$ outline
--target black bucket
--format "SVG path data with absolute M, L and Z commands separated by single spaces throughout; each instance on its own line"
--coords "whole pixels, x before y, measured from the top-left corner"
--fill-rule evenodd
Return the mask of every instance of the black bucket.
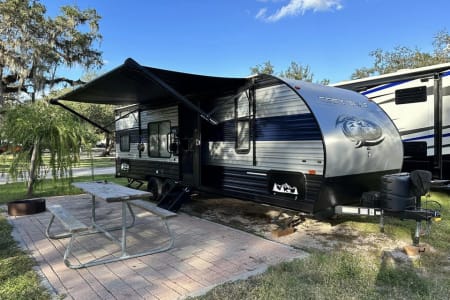
M 46 204 L 45 199 L 41 198 L 34 198 L 32 199 L 18 200 L 10 202 L 7 203 L 8 211 L 8 215 L 13 216 L 20 216 L 40 213 L 46 210 Z

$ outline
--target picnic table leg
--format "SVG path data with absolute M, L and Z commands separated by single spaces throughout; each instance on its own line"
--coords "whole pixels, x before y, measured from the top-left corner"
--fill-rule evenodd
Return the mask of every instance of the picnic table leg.
M 122 232 L 121 251 L 121 255 L 122 257 L 127 256 L 126 249 L 126 233 L 127 227 L 126 223 L 127 223 L 126 217 L 127 201 L 123 201 L 122 204 Z M 133 219 L 133 224 L 134 222 L 134 217 Z M 129 209 L 130 209 L 129 205 L 128 208 Z
M 73 235 L 69 232 L 68 232 L 57 234 L 52 234 L 50 233 L 50 229 L 55 219 L 55 217 L 56 216 L 52 215 L 48 225 L 46 229 L 46 236 L 51 239 L 61 239 L 69 237 L 70 237 Z
M 127 206 L 129 211 L 132 218 L 131 224 L 126 227 L 129 228 L 130 228 L 134 226 L 136 218 L 131 206 L 129 202 L 127 201 L 126 200 L 126 204 Z
M 95 205 L 96 207 L 95 203 L 96 205 L 95 201 L 95 197 L 96 196 L 92 195 L 92 201 L 91 199 L 92 203 L 92 224 L 95 224 L 96 222 L 96 211 L 95 213 L 96 208 Z

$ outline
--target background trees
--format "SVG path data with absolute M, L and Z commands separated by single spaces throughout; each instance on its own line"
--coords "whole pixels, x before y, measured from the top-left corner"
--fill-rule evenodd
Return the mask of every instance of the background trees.
M 313 81 L 314 76 L 309 65 L 303 65 L 299 63 L 292 61 L 287 70 L 279 72 L 278 76 L 297 80 L 301 80 L 311 82 Z M 267 74 L 271 75 L 275 74 L 274 67 L 270 62 L 271 61 L 267 61 L 262 64 L 259 64 L 255 66 L 250 68 L 251 74 Z M 323 85 L 329 84 L 329 79 L 323 79 L 318 83 L 325 84 Z
M 0 5 L 0 108 L 8 101 L 12 102 L 19 101 L 23 97 L 28 98 L 34 101 L 38 93 L 42 93 L 48 88 L 60 83 L 65 83 L 70 85 L 79 84 L 81 81 L 57 76 L 57 69 L 64 66 L 69 68 L 79 64 L 86 68 L 102 66 L 101 52 L 94 47 L 101 39 L 98 22 L 100 18 L 94 9 L 81 10 L 74 6 L 62 6 L 60 15 L 53 18 L 46 16 L 46 7 L 37 0 L 1 0 Z
M 94 120 L 99 124 L 104 126 L 112 132 L 104 132 L 98 129 L 91 126 L 90 130 L 94 132 L 98 135 L 104 136 L 105 141 L 105 148 L 102 154 L 104 156 L 110 155 L 115 142 L 114 140 L 115 118 L 114 110 L 116 106 L 112 105 L 100 104 L 78 103 L 65 103 L 65 105 L 69 106 L 89 119 Z
M 274 66 L 269 62 L 271 61 L 267 61 L 262 64 L 258 64 L 255 66 L 250 68 L 251 74 L 267 74 L 271 75 L 274 74 Z
M 394 72 L 401 69 L 406 69 L 422 67 L 442 63 L 450 62 L 450 36 L 446 30 L 440 30 L 434 37 L 432 44 L 433 48 L 433 52 L 425 52 L 417 48 L 412 48 L 405 46 L 398 46 L 389 51 L 377 49 L 369 53 L 374 59 L 374 65 L 370 67 L 363 67 L 355 70 L 355 71 L 351 76 L 352 79 L 357 79 L 375 75 L 379 75 Z
M 94 9 L 81 10 L 75 6 L 61 6 L 59 15 L 53 18 L 46 15 L 46 7 L 37 0 L 0 0 L 0 139 L 19 151 L 15 153 L 9 171 L 14 177 L 21 176 L 27 178 L 28 196 L 32 195 L 34 186 L 40 174 L 51 171 L 54 177 L 70 175 L 71 166 L 79 160 L 80 146 L 92 143 L 92 131 L 86 129 L 86 124 L 82 123 L 74 116 L 60 108 L 50 105 L 45 101 L 37 101 L 57 85 L 76 85 L 82 83 L 80 79 L 73 80 L 57 74 L 61 67 L 71 68 L 77 65 L 89 69 L 102 66 L 101 53 L 96 47 L 101 39 L 99 32 L 99 23 L 100 17 Z M 49 163 L 44 167 L 43 152 L 49 152 Z
M 390 50 L 377 49 L 368 53 L 374 60 L 373 65 L 369 67 L 362 67 L 355 70 L 351 75 L 351 79 L 357 79 L 394 72 L 401 69 L 409 69 L 422 67 L 442 63 L 450 62 L 450 35 L 447 30 L 441 30 L 434 35 L 433 40 L 431 44 L 433 49 L 429 52 L 423 51 L 416 47 L 412 48 L 407 46 L 397 46 Z M 287 69 L 276 74 L 282 77 L 313 82 L 314 75 L 310 66 L 302 64 L 292 61 Z M 275 74 L 275 68 L 269 60 L 263 63 L 250 68 L 251 74 Z M 327 85 L 331 82 L 327 79 L 322 79 L 317 83 Z
M 88 145 L 93 138 L 92 131 L 86 129 L 87 123 L 82 122 L 72 114 L 59 107 L 47 104 L 47 101 L 37 101 L 26 105 L 17 105 L 5 111 L 2 125 L 0 128 L 0 134 L 8 143 L 14 147 L 19 146 L 21 150 L 14 153 L 12 163 L 8 172 L 16 178 L 21 177 L 27 178 L 27 192 L 28 196 L 32 195 L 34 186 L 40 176 L 50 171 L 54 178 L 69 176 L 73 164 L 79 161 L 80 147 L 83 145 Z M 48 169 L 44 168 L 44 152 L 49 152 L 49 161 L 45 163 Z

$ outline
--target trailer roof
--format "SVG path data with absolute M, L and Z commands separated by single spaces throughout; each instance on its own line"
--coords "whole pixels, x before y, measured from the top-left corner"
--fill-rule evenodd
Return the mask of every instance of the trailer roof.
M 396 81 L 406 80 L 410 80 L 424 77 L 428 76 L 432 76 L 437 73 L 440 73 L 444 71 L 450 70 L 450 63 L 439 64 L 430 66 L 412 69 L 404 69 L 391 73 L 359 79 L 347 81 L 331 84 L 331 86 L 343 88 L 348 89 L 359 92 L 369 89 L 376 86 Z
M 230 95 L 234 95 L 248 86 L 251 82 L 251 78 L 229 78 L 205 76 L 178 72 L 142 66 L 129 57 L 122 65 L 74 90 L 59 97 L 58 100 L 65 100 L 90 103 L 123 105 L 138 104 L 155 107 L 160 106 L 165 106 L 171 103 L 185 102 L 188 106 L 192 106 L 191 101 L 202 101 L 218 97 Z

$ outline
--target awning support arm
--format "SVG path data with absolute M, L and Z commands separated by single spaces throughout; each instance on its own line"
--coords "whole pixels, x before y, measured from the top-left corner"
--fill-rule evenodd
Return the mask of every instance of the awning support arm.
M 111 134 L 111 131 L 102 126 L 95 122 L 91 120 L 85 116 L 81 114 L 69 107 L 59 102 L 58 99 L 51 99 L 50 102 L 50 104 L 58 105 L 70 112 L 78 117 L 94 126 L 103 131 L 109 134 Z
M 156 83 L 169 92 L 173 96 L 181 101 L 184 105 L 193 110 L 199 113 L 201 117 L 213 125 L 217 125 L 218 123 L 217 121 L 199 107 L 194 104 L 188 99 L 179 93 L 174 89 L 156 76 L 144 68 L 134 60 L 129 57 L 125 62 L 125 64 L 136 69 L 141 72 L 147 77 L 151 80 Z

